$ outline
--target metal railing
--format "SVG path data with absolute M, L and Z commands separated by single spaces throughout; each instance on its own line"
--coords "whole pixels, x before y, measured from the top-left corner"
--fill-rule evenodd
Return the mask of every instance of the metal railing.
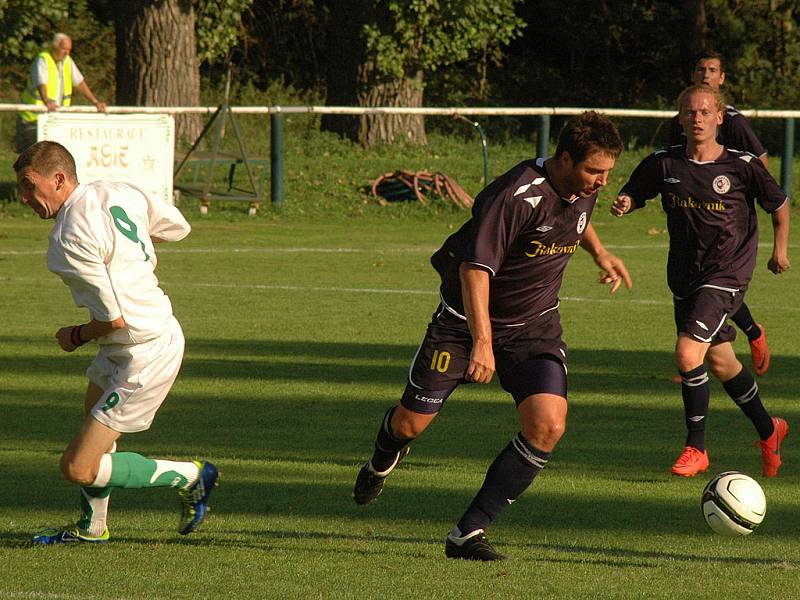
M 550 121 L 551 116 L 572 116 L 588 110 L 596 110 L 610 117 L 669 118 L 675 115 L 675 110 L 655 110 L 576 107 L 504 107 L 500 108 L 478 107 L 373 107 L 313 106 L 270 106 L 230 107 L 231 111 L 237 114 L 270 114 L 270 174 L 271 200 L 273 205 L 280 206 L 283 201 L 283 121 L 285 115 L 302 114 L 360 115 L 413 115 L 462 117 L 495 116 L 538 116 L 537 155 L 544 156 L 549 153 Z M 800 118 L 800 110 L 747 109 L 739 111 L 748 118 L 784 118 L 784 140 L 781 167 L 781 186 L 789 195 L 792 185 L 792 164 L 794 153 L 795 119 Z M 220 107 L 216 106 L 196 107 L 154 107 L 108 106 L 107 112 L 113 114 L 212 114 Z M 46 107 L 23 104 L 0 104 L 0 112 L 17 112 L 21 111 L 46 112 Z M 86 113 L 97 113 L 93 106 L 74 106 L 60 109 L 65 112 Z

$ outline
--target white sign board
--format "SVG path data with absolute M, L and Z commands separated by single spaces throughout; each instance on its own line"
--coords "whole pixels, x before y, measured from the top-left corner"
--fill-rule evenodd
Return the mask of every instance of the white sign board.
M 132 183 L 155 198 L 172 204 L 173 192 L 174 145 L 174 120 L 172 116 L 160 114 L 137 114 L 69 113 L 49 112 L 38 115 L 38 140 L 47 140 L 59 142 L 71 152 L 75 159 L 79 181 L 85 183 L 100 179 Z

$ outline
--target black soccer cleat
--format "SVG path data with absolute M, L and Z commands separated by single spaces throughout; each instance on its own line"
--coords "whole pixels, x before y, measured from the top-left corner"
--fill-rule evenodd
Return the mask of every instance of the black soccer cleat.
M 360 505 L 365 505 L 371 502 L 382 493 L 385 480 L 391 472 L 410 451 L 410 447 L 406 446 L 398 453 L 398 457 L 388 470 L 378 473 L 374 472 L 369 461 L 363 465 L 358 474 L 352 495 L 355 502 Z
M 448 535 L 445 546 L 445 553 L 448 558 L 482 561 L 493 561 L 506 560 L 506 556 L 496 551 L 490 543 L 482 529 L 479 529 L 465 536 L 461 537 L 454 535 L 457 531 L 456 529 Z

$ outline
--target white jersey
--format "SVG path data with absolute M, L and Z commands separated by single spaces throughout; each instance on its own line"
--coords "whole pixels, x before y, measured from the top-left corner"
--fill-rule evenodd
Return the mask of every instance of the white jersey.
M 172 315 L 171 301 L 159 287 L 154 272 L 157 262 L 151 236 L 166 241 L 177 241 L 187 236 L 191 228 L 180 212 L 173 206 L 151 198 L 134 186 L 119 182 L 97 181 L 89 184 L 80 184 L 60 208 L 50 235 L 47 256 L 48 269 L 60 276 L 71 292 L 77 306 L 87 308 L 92 319 L 108 322 L 123 317 L 127 325 L 97 340 L 101 344 L 128 344 L 144 342 L 160 335 Z

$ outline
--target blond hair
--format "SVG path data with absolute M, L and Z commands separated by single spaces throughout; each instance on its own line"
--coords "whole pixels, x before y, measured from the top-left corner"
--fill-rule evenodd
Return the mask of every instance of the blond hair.
M 721 91 L 705 84 L 697 84 L 685 88 L 680 94 L 677 101 L 678 107 L 678 111 L 682 114 L 684 101 L 690 94 L 697 93 L 707 93 L 713 97 L 716 110 L 720 112 L 725 110 L 726 103 L 725 98 Z

